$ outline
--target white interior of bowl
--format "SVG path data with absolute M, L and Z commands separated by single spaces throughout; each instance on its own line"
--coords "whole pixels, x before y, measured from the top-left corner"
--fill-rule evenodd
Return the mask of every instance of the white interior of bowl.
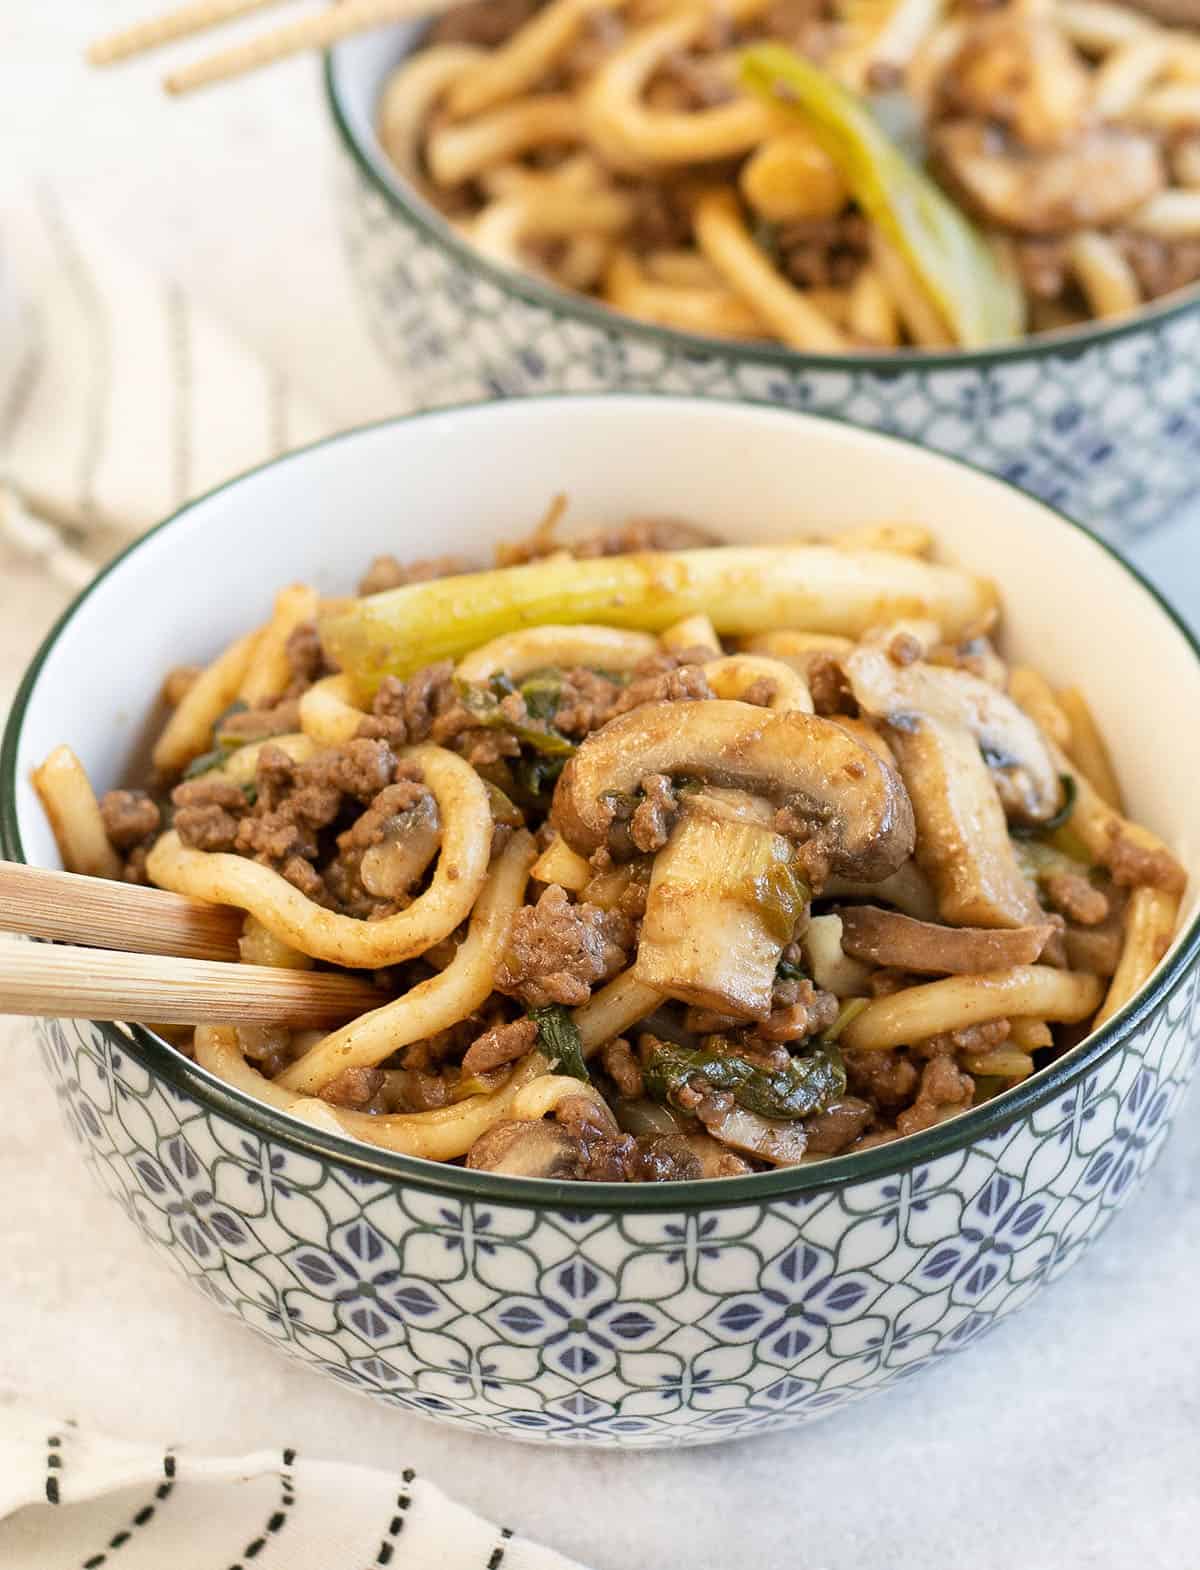
M 1200 677 L 1200 659 L 1152 595 L 1104 547 L 1029 497 L 950 460 L 855 428 L 781 411 L 707 401 L 626 396 L 515 401 L 448 411 L 348 434 L 264 468 L 198 502 L 132 551 L 85 599 L 53 646 L 34 684 L 19 738 L 17 808 L 24 853 L 36 865 L 59 864 L 53 840 L 28 781 L 31 769 L 60 741 L 74 746 L 100 790 L 123 781 L 168 668 L 210 658 L 228 639 L 267 616 L 275 587 L 302 578 L 333 594 L 351 587 L 372 555 L 386 550 L 406 559 L 460 551 L 486 561 L 495 542 L 528 532 L 558 491 L 570 496 L 570 528 L 616 523 L 636 514 L 676 515 L 708 526 L 735 542 L 773 541 L 870 522 L 920 522 L 934 529 L 946 558 L 997 578 L 1005 595 L 1005 651 L 1040 668 L 1054 682 L 1082 686 L 1100 719 L 1133 813 L 1163 835 L 1193 871 L 1200 867 Z M 1194 876 L 1186 915 L 1195 914 Z

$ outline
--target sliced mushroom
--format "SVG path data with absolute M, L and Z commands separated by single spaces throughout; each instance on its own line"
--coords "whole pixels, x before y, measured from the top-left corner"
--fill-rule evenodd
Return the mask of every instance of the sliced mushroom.
M 807 1147 L 807 1136 L 802 1123 L 771 1120 L 736 1105 L 728 1111 L 706 1124 L 709 1134 L 723 1144 L 778 1166 L 798 1164 L 804 1157 Z
M 822 892 L 825 897 L 844 898 L 863 898 L 886 902 L 909 915 L 921 920 L 936 920 L 938 913 L 937 899 L 928 879 L 914 860 L 909 859 L 887 878 L 871 883 L 850 879 L 832 877 L 825 882 Z
M 1089 109 L 1090 81 L 1086 66 L 1056 20 L 1041 20 L 1006 9 L 997 15 L 983 15 L 967 29 L 962 45 L 951 59 L 941 81 L 942 96 L 954 109 L 981 121 L 1006 125 L 1023 145 L 1032 148 L 1056 147 L 1082 127 Z
M 800 712 L 774 712 L 738 702 L 720 699 L 643 705 L 616 719 L 588 738 L 568 763 L 557 785 L 550 819 L 572 848 L 587 856 L 603 845 L 613 816 L 608 794 L 632 792 L 644 776 L 657 772 L 743 788 L 777 802 L 797 797 L 821 824 L 822 844 L 833 872 L 868 879 L 884 878 L 912 852 L 915 834 L 911 806 L 897 774 L 834 722 Z
M 407 810 L 392 817 L 385 826 L 382 839 L 364 852 L 360 866 L 360 878 L 368 893 L 380 898 L 393 899 L 404 896 L 423 874 L 437 853 L 441 840 L 441 827 L 437 804 L 432 794 L 427 792 Z
M 1166 175 L 1160 151 L 1152 136 L 1113 127 L 1098 127 L 1082 134 L 1063 147 L 1040 152 L 1023 151 L 1003 141 L 986 124 L 956 120 L 938 127 L 932 138 L 936 158 L 959 193 L 987 220 L 1019 234 L 1052 234 L 1084 228 L 1103 228 L 1117 223 L 1166 187 Z
M 841 946 L 848 954 L 875 964 L 920 974 L 974 974 L 1036 963 L 1055 927 L 1052 922 L 1001 930 L 942 926 L 874 906 L 846 907 L 841 913 Z
M 917 860 L 935 888 L 942 918 L 952 924 L 993 928 L 1034 926 L 1042 921 L 1042 912 L 1033 887 L 1018 866 L 997 790 L 972 733 L 926 715 L 912 722 L 912 728 L 893 731 L 892 742 L 919 827 Z
M 1008 813 L 1030 823 L 1047 820 L 1060 808 L 1061 786 L 1051 755 L 1036 725 L 1009 696 L 966 670 L 918 663 L 897 666 L 881 649 L 860 647 L 841 661 L 856 701 L 864 711 L 903 730 L 909 716 L 927 716 L 967 730 L 977 741 L 991 768 L 998 792 Z
M 688 795 L 667 843 L 654 859 L 634 973 L 644 985 L 682 1001 L 745 1018 L 764 1020 L 769 1016 L 776 968 L 785 944 L 791 941 L 811 893 L 794 865 L 795 846 L 770 827 L 770 808 L 744 793 L 713 790 Z M 765 808 L 767 825 L 754 818 Z
M 466 1157 L 467 1167 L 523 1177 L 554 1178 L 571 1178 L 575 1176 L 580 1154 L 578 1140 L 557 1122 L 543 1120 L 506 1120 L 496 1124 L 475 1141 Z

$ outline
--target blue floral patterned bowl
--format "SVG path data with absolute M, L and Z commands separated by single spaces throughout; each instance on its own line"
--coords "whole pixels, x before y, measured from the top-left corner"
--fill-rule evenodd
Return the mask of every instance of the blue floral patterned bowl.
M 1070 513 L 1116 542 L 1128 542 L 1164 519 L 1195 490 L 1193 468 L 1200 450 L 1200 291 L 1189 290 L 1126 321 L 1057 333 L 988 352 L 813 357 L 774 345 L 737 343 L 663 329 L 614 314 L 596 302 L 487 262 L 389 164 L 374 131 L 375 106 L 387 75 L 421 35 L 417 23 L 367 33 L 343 43 L 326 58 L 327 99 L 348 161 L 342 221 L 377 343 L 425 408 L 465 399 L 563 391 L 641 390 L 755 400 L 832 416 L 907 439 L 977 464 Z
M 152 1246 L 214 1301 L 294 1356 L 388 1402 L 473 1429 L 562 1442 L 633 1446 L 689 1445 L 797 1424 L 883 1388 L 967 1345 L 1064 1271 L 1099 1234 L 1152 1166 L 1194 1065 L 1200 1033 L 1200 925 L 1192 898 L 1177 942 L 1144 992 L 1089 1041 L 1003 1098 L 910 1139 L 832 1161 L 743 1178 L 656 1186 L 578 1185 L 504 1177 L 399 1157 L 293 1121 L 216 1081 L 148 1031 L 85 1022 L 36 1025 L 44 1061 L 87 1163 Z M 870 432 L 789 412 L 712 401 L 625 396 L 515 400 L 418 416 L 344 435 L 250 474 L 186 508 L 126 553 L 77 602 L 47 640 L 19 691 L 0 755 L 0 835 L 6 855 L 54 866 L 56 854 L 27 777 L 54 744 L 69 739 L 100 784 L 121 778 L 167 666 L 208 656 L 237 630 L 264 617 L 275 584 L 300 576 L 338 593 L 372 552 L 478 551 L 527 527 L 557 490 L 570 491 L 573 515 L 596 526 L 648 511 L 685 516 L 750 541 L 886 518 L 929 523 L 954 558 L 1007 582 L 1011 642 L 1057 680 L 1083 682 L 1111 739 L 1131 804 L 1193 863 L 1200 852 L 1200 736 L 1177 717 L 1200 712 L 1200 652 L 1144 583 L 1092 537 L 1018 491 L 955 462 Z

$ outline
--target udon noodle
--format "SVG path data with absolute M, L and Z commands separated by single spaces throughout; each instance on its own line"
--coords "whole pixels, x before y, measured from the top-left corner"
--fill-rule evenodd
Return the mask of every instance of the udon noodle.
M 97 796 L 74 753 L 59 746 L 34 775 L 68 870 L 142 881 L 242 910 L 247 964 L 369 971 L 388 1001 L 331 1033 L 238 1025 L 200 1027 L 180 1048 L 242 1092 L 307 1123 L 410 1156 L 529 1176 L 646 1181 L 743 1173 L 848 1153 L 927 1129 L 1020 1083 L 1119 1010 L 1141 988 L 1173 937 L 1185 875 L 1159 838 L 1123 815 L 1117 774 L 1082 692 L 1002 658 L 995 586 L 933 558 L 928 532 L 915 527 L 862 529 L 830 542 L 727 548 L 688 525 L 650 520 L 563 545 L 549 526 L 502 552 L 496 569 L 377 559 L 358 598 L 326 602 L 307 584 L 282 589 L 270 617 L 198 670 L 170 673 L 151 779 Z

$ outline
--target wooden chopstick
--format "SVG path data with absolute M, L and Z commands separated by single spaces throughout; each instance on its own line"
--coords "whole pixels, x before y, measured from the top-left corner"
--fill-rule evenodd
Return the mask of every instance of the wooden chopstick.
M 280 2 L 278 0 L 192 0 L 178 8 L 117 31 L 93 42 L 86 53 L 89 64 L 105 65 L 117 62 L 189 36 L 228 21 L 243 17 Z
M 0 862 L 0 931 L 94 947 L 203 960 L 237 961 L 244 914 L 233 907 L 209 903 L 154 888 L 8 862 Z
M 0 1013 L 156 1024 L 205 1024 L 280 1025 L 320 1028 L 336 1025 L 387 1002 L 387 996 L 362 980 L 333 974 L 52 945 L 0 941 Z
M 167 75 L 164 84 L 169 93 L 180 94 L 240 76 L 305 51 L 323 49 L 355 33 L 394 21 L 438 14 L 464 4 L 466 0 L 341 0 L 341 3 L 239 45 L 204 58 Z

